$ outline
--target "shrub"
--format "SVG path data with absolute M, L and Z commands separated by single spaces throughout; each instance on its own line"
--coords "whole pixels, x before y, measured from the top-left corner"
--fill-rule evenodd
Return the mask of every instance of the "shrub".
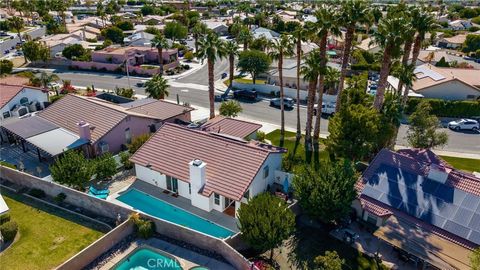
M 7 212 L 7 214 L 0 215 L 0 225 L 1 225 L 9 221 L 10 221 L 10 216 Z
M 30 195 L 37 198 L 42 198 L 46 196 L 45 192 L 43 190 L 34 188 L 29 191 L 29 195 Z
M 261 141 L 259 142 L 264 142 L 266 138 L 266 136 L 265 132 L 261 131 L 257 131 L 256 134 L 256 140 Z
M 423 100 L 427 101 L 430 105 L 432 109 L 431 113 L 436 116 L 443 117 L 469 117 L 476 116 L 480 115 L 480 101 L 449 101 L 438 99 L 428 99 L 414 98 L 410 98 L 407 103 L 406 109 L 406 113 L 410 114 L 414 112 L 418 104 Z
M 0 161 L 0 165 L 3 166 L 14 169 L 17 169 L 15 165 L 7 162 L 5 161 Z
M 135 230 L 138 236 L 145 239 L 152 237 L 155 231 L 155 227 L 154 223 L 150 220 L 139 217 L 141 216 L 137 213 L 135 213 L 130 216 L 130 219 L 134 222 L 135 228 Z
M 0 226 L 0 231 L 5 241 L 5 242 L 9 242 L 13 240 L 14 239 L 16 235 L 18 230 L 18 226 L 16 222 L 14 221 L 8 221 L 1 225 Z
M 101 180 L 108 179 L 115 175 L 117 171 L 117 166 L 116 162 L 111 153 L 108 152 L 93 160 L 94 165 L 94 171 L 96 175 L 96 180 Z
M 63 95 L 56 95 L 54 96 L 50 96 L 49 99 L 51 103 L 53 103 L 62 98 L 63 97 L 65 96 Z
M 120 154 L 120 158 L 122 165 L 123 163 L 124 169 L 131 169 L 133 168 L 133 164 L 129 159 L 131 155 L 129 152 L 123 152 L 121 153 Z
M 60 192 L 57 196 L 56 195 L 54 199 L 57 204 L 61 204 L 66 198 L 67 196 L 62 192 L 61 194 Z
M 189 61 L 193 60 L 194 56 L 192 52 L 190 51 L 189 51 L 185 53 L 184 58 L 188 61 Z
M 129 152 L 132 154 L 136 152 L 146 141 L 150 138 L 151 134 L 144 134 L 133 138 L 132 142 L 128 145 Z
M 187 64 L 184 64 L 183 66 L 182 64 L 182 68 L 186 70 L 189 70 L 190 68 L 191 67 Z

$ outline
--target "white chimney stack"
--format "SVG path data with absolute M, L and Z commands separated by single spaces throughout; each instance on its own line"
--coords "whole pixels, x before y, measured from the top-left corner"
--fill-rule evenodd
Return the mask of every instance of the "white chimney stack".
M 91 140 L 91 135 L 90 124 L 84 121 L 79 121 L 81 122 L 77 123 L 79 130 L 79 136 L 81 139 L 85 139 L 89 141 Z
M 193 191 L 198 193 L 203 187 L 205 185 L 206 179 L 206 163 L 198 159 L 195 159 L 189 163 L 190 173 L 190 183 Z

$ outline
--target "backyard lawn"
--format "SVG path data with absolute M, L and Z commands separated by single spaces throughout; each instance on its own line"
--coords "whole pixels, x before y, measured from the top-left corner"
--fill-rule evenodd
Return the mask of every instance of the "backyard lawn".
M 441 156 L 441 158 L 448 162 L 451 165 L 457 169 L 466 171 L 471 172 L 475 171 L 480 172 L 480 159 L 474 159 L 462 158 L 445 156 Z
M 2 190 L 2 194 L 6 202 L 10 209 L 11 220 L 17 222 L 19 229 L 15 242 L 8 248 L 0 254 L 1 269 L 51 269 L 59 265 L 105 234 L 99 230 L 106 230 L 75 215 L 38 202 L 23 196 Z

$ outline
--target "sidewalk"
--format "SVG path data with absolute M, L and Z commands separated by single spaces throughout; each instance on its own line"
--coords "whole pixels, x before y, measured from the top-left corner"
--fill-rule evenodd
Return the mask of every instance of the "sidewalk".
M 480 159 L 480 154 L 470 153 L 465 153 L 459 152 L 449 151 L 438 149 L 432 149 L 433 152 L 438 155 L 442 156 L 446 156 L 462 158 L 473 159 Z M 410 148 L 412 148 L 411 147 L 399 145 L 395 145 L 395 150 Z

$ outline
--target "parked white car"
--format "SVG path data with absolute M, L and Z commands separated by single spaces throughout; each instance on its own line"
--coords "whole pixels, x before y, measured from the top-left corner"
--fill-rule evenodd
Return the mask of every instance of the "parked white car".
M 336 104 L 334 103 L 323 103 L 322 106 L 322 114 L 329 115 L 333 115 L 335 112 Z M 315 116 L 317 113 L 317 105 L 314 105 L 314 107 L 313 112 Z
M 476 131 L 480 129 L 480 125 L 478 121 L 470 119 L 460 119 L 462 120 L 453 121 L 449 122 L 448 125 L 449 128 L 455 130 L 469 130 Z

